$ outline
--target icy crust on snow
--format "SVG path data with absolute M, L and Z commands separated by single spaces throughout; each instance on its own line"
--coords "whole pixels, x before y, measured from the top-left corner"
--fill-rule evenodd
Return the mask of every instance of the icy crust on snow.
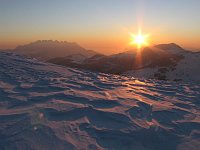
M 85 71 L 79 71 L 75 69 L 66 68 L 50 64 L 38 62 L 32 59 L 28 59 L 11 53 L 0 53 L 0 150 L 7 150 L 84 150 L 108 149 L 111 150 L 173 150 L 197 150 L 200 146 L 200 86 L 195 84 L 158 81 L 154 80 L 141 80 L 119 76 L 93 73 Z

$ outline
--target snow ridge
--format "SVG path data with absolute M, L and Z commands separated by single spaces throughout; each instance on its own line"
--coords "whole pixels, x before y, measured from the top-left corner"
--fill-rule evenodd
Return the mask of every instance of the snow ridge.
M 168 81 L 146 80 L 142 80 L 114 75 L 110 75 L 99 73 L 94 73 L 87 71 L 80 71 L 75 69 L 67 68 L 37 61 L 33 59 L 27 59 L 16 54 L 2 52 L 0 55 L 0 149 L 7 150 L 13 149 L 20 150 L 32 149 L 35 150 L 56 150 L 77 149 L 102 150 L 106 149 L 123 150 L 128 150 L 132 149 L 141 150 L 154 150 L 158 149 L 169 150 L 184 150 L 191 149 L 196 150 L 200 145 L 200 105 L 199 101 L 200 95 L 200 86 L 194 83 L 177 83 Z

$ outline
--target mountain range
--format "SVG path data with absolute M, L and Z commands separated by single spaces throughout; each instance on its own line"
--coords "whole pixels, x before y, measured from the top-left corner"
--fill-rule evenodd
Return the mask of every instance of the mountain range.
M 100 54 L 95 55 L 89 58 L 85 58 L 81 56 L 77 57 L 70 56 L 58 58 L 54 58 L 47 61 L 52 63 L 65 66 L 78 68 L 98 72 L 128 76 L 136 77 L 140 78 L 165 80 L 178 81 L 189 81 L 200 82 L 200 72 L 198 68 L 200 65 L 200 52 L 194 52 L 188 51 L 173 43 L 169 44 L 162 44 L 151 47 L 147 47 L 138 52 L 135 50 L 128 51 L 121 53 L 108 56 Z
M 98 53 L 92 50 L 87 50 L 75 43 L 53 41 L 49 40 L 43 40 L 41 41 L 37 41 L 23 46 L 19 46 L 16 48 L 9 51 L 16 53 L 24 55 L 28 57 L 59 65 L 75 68 L 83 70 L 88 70 L 98 72 L 128 76 L 149 79 L 169 80 L 174 81 L 187 81 L 200 82 L 200 73 L 199 69 L 200 63 L 200 52 L 193 52 L 184 49 L 178 45 L 174 43 L 165 44 L 161 44 L 141 49 L 141 51 L 133 50 L 126 51 L 122 53 L 111 55 L 109 56 Z

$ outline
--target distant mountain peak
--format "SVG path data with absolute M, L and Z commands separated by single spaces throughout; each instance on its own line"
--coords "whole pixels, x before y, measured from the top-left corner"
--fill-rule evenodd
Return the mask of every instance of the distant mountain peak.
M 167 44 L 160 44 L 155 46 L 155 47 L 168 52 L 173 53 L 178 53 L 186 51 L 187 50 L 185 50 L 180 46 L 174 43 L 171 43 Z
M 25 55 L 31 57 L 36 58 L 42 60 L 46 60 L 58 57 L 64 57 L 70 55 L 77 54 L 81 54 L 87 56 L 85 57 L 90 57 L 98 53 L 96 52 L 91 50 L 87 50 L 76 43 L 74 42 L 60 41 L 54 40 L 56 41 L 50 40 L 37 40 L 37 41 L 24 45 L 16 47 L 13 51 L 13 52 Z

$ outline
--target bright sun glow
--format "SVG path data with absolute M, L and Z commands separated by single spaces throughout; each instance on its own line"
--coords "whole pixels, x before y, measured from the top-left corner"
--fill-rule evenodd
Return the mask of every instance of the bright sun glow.
M 148 44 L 147 39 L 149 36 L 149 34 L 142 34 L 141 30 L 139 30 L 137 35 L 131 33 L 131 44 L 137 45 L 138 50 L 139 49 L 143 46 L 147 46 Z

